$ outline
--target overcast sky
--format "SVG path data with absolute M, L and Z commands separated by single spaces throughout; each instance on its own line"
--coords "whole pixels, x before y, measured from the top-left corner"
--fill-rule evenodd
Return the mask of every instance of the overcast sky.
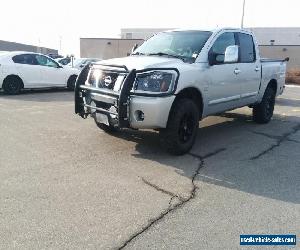
M 243 0 L 103 0 L 87 0 L 83 1 L 69 0 L 1 0 L 0 24 L 0 40 L 5 40 L 43 46 L 59 49 L 61 36 L 63 54 L 70 53 L 79 54 L 79 37 L 119 37 L 121 28 L 166 28 L 170 27 L 178 28 L 231 27 L 240 27 Z M 246 0 L 246 6 L 244 23 L 245 27 L 300 27 L 300 0 Z

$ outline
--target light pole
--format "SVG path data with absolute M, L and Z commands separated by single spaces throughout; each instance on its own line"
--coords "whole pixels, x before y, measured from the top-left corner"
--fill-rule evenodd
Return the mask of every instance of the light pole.
M 243 0 L 243 4 L 242 15 L 241 24 L 241 28 L 245 27 L 244 26 L 244 19 L 245 5 L 245 1 L 247 0 Z
M 61 53 L 62 47 L 62 37 L 60 34 L 59 39 L 59 53 Z

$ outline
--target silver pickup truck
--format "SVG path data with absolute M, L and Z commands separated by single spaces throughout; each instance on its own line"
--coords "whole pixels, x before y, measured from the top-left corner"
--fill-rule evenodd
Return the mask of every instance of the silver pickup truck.
M 145 129 L 155 129 L 159 131 L 163 145 L 170 153 L 178 155 L 188 152 L 194 144 L 200 120 L 210 115 L 241 107 L 248 106 L 253 109 L 253 120 L 258 123 L 268 123 L 273 115 L 275 97 L 283 92 L 285 83 L 286 63 L 287 59 L 279 60 L 261 59 L 256 39 L 252 33 L 246 30 L 238 29 L 218 29 L 216 30 L 177 30 L 162 32 L 150 38 L 132 52 L 129 57 L 111 59 L 88 65 L 82 70 L 77 80 L 75 90 L 75 112 L 85 119 L 89 114 L 94 118 L 97 126 L 107 132 L 112 132 L 120 128 Z

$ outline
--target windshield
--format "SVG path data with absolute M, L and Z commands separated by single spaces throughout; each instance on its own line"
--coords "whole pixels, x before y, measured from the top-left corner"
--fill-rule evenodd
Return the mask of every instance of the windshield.
M 76 67 L 80 66 L 82 64 L 87 60 L 85 59 L 79 58 L 81 59 L 75 59 L 73 62 L 73 66 Z M 71 66 L 72 64 L 72 62 L 69 62 L 71 63 L 67 64 Z
M 86 65 L 87 63 L 101 61 L 101 59 L 95 58 L 77 58 L 79 59 L 75 59 L 73 62 L 73 66 L 75 67 L 79 67 L 83 65 Z M 72 62 L 71 62 L 67 65 L 72 66 Z
M 184 59 L 189 59 L 194 61 L 200 52 L 202 48 L 212 33 L 204 31 L 175 31 L 171 32 L 163 32 L 156 35 L 152 37 L 146 41 L 139 47 L 134 51 L 133 55 L 147 55 L 156 54 L 161 56 L 166 55 L 175 56 Z

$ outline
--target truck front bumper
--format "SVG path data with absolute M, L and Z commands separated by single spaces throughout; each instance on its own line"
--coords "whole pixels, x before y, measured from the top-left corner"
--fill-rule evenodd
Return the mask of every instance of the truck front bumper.
M 129 107 L 130 115 L 130 127 L 134 128 L 149 129 L 162 128 L 166 128 L 167 123 L 172 104 L 176 96 L 172 95 L 167 97 L 154 97 L 132 96 L 130 98 L 130 109 Z
M 162 96 L 158 97 L 135 95 L 131 91 L 136 74 L 135 70 L 129 72 L 121 88 L 120 92 L 116 92 L 105 89 L 97 88 L 91 86 L 85 85 L 89 69 L 90 68 L 86 66 L 80 74 L 77 80 L 75 88 L 75 112 L 85 119 L 89 115 L 95 118 L 97 122 L 108 124 L 121 128 L 147 129 L 166 128 L 171 107 L 175 98 L 175 95 Z

